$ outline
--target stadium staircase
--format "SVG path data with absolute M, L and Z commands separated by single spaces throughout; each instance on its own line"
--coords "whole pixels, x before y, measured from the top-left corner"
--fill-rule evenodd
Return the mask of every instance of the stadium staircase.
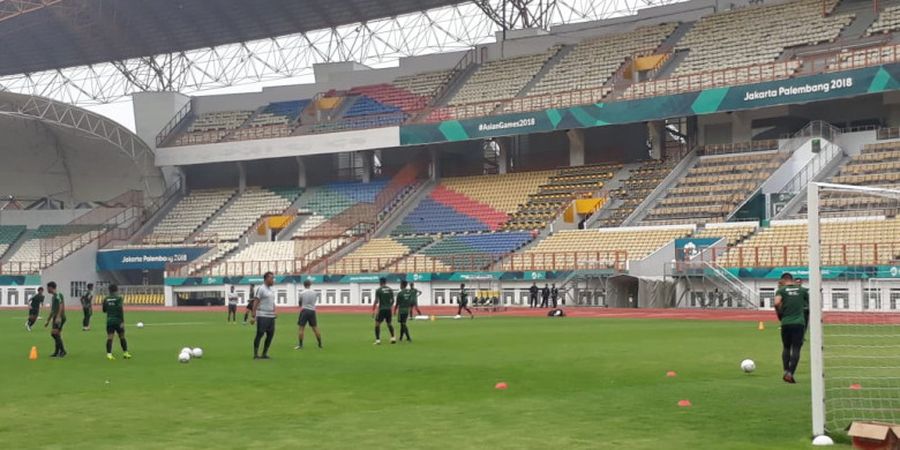
M 204 222 L 188 237 L 187 242 L 197 242 L 201 240 L 206 240 L 205 231 L 214 220 L 221 215 L 236 201 L 240 198 L 241 192 L 235 191 L 225 204 L 224 204 Z
M 877 13 L 873 8 L 873 2 L 865 0 L 841 0 L 835 8 L 832 15 L 853 14 L 854 18 L 850 24 L 842 29 L 837 39 L 839 41 L 851 41 L 863 37 L 870 26 L 874 23 L 878 16 L 885 6 L 883 2 L 876 2 L 878 9 Z
M 700 161 L 699 147 L 694 149 L 683 158 L 662 181 L 635 209 L 623 222 L 620 226 L 632 226 L 637 224 L 646 217 L 666 194 L 669 190 L 675 187 L 688 171 Z
M 414 191 L 405 197 L 400 205 L 392 211 L 391 215 L 380 223 L 372 233 L 373 237 L 380 238 L 389 237 L 392 230 L 399 226 L 407 215 L 423 200 L 428 197 L 437 185 L 436 181 L 430 179 L 423 182 L 416 187 Z
M 823 173 L 833 169 L 843 158 L 846 152 L 833 142 L 841 136 L 841 131 L 828 123 L 820 121 L 814 121 L 795 133 L 793 137 L 780 145 L 779 151 L 788 155 L 792 155 L 803 146 L 809 144 L 811 140 L 820 139 L 822 143 L 822 150 L 811 158 L 803 168 L 796 172 L 786 184 L 776 191 L 781 194 L 797 196 L 801 191 L 805 192 L 807 184 L 811 181 L 819 181 Z M 737 215 L 748 203 L 765 190 L 771 187 L 772 183 L 778 175 L 778 170 L 774 170 L 768 179 L 763 182 L 754 190 L 726 216 L 726 221 L 734 220 Z M 790 164 L 792 159 L 788 158 L 783 164 Z
M 480 64 L 473 62 L 459 70 L 457 70 L 440 92 L 438 92 L 432 101 L 432 107 L 446 106 L 447 102 L 456 95 L 456 94 L 468 81 L 471 77 L 479 68 Z M 420 118 L 427 117 L 428 111 L 426 110 Z
M 610 196 L 609 193 L 620 189 L 624 187 L 624 181 L 631 177 L 632 172 L 640 168 L 643 163 L 629 163 L 624 165 L 604 187 L 600 192 L 608 196 L 608 201 L 585 222 L 585 228 L 590 228 L 600 220 L 605 219 L 611 214 L 613 210 L 621 204 L 623 200 Z
M 559 49 L 552 57 L 548 59 L 530 81 L 516 94 L 514 98 L 526 97 L 533 87 L 542 80 L 547 73 L 561 60 L 567 56 L 577 45 L 562 45 Z M 498 113 L 502 109 L 502 105 L 495 109 L 493 113 Z
M 803 171 L 797 174 L 779 193 L 783 196 L 791 195 L 791 199 L 781 207 L 779 211 L 770 218 L 773 220 L 782 220 L 797 216 L 804 212 L 807 199 L 807 184 L 797 187 L 800 182 L 804 180 L 808 182 L 822 182 L 828 180 L 839 173 L 841 169 L 853 159 L 841 150 L 838 154 L 834 155 L 827 161 L 823 161 L 824 166 L 810 176 Z

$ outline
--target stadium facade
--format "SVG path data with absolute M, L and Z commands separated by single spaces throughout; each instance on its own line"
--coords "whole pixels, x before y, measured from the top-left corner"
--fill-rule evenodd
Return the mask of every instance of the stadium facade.
M 465 51 L 402 59 L 397 68 L 373 69 L 350 62 L 314 66 L 315 84 L 271 87 L 255 93 L 193 97 L 171 92 L 134 94 L 137 134 L 153 153 L 156 169 L 167 181 L 144 201 L 123 207 L 139 211 L 122 223 L 99 220 L 76 223 L 9 224 L 0 243 L 2 305 L 19 306 L 41 280 L 54 279 L 72 288 L 96 280 L 135 286 L 134 302 L 173 305 L 220 303 L 225 289 L 234 284 L 244 300 L 265 271 L 276 272 L 278 303 L 293 306 L 302 280 L 312 278 L 326 305 L 369 305 L 379 277 L 414 280 L 433 305 L 455 304 L 460 282 L 505 306 L 527 306 L 530 285 L 554 283 L 565 289 L 568 304 L 621 307 L 770 307 L 777 280 L 785 270 L 802 276 L 806 262 L 805 188 L 810 181 L 889 187 L 900 185 L 900 51 L 892 32 L 900 29 L 900 9 L 888 4 L 802 0 L 749 5 L 737 2 L 724 12 L 716 2 L 694 1 L 643 10 L 633 16 L 592 23 L 507 32 L 506 39 Z M 822 199 L 828 218 L 822 232 L 826 308 L 900 310 L 900 221 L 897 201 L 863 197 Z M 133 188 L 113 183 L 104 197 L 89 200 L 108 200 Z M 27 212 L 0 211 L 0 226 L 8 218 Z

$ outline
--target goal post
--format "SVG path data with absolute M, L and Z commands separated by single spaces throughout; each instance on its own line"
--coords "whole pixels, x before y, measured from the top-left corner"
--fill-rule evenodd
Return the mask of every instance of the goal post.
M 872 187 L 823 183 L 809 183 L 807 193 L 809 292 L 809 312 L 812 430 L 814 437 L 843 433 L 852 421 L 876 421 L 900 423 L 900 260 L 900 187 Z

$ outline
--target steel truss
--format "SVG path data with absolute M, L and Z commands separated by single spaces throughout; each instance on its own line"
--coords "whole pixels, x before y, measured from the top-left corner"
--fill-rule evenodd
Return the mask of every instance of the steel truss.
M 480 0 L 473 2 L 395 17 L 268 39 L 195 50 L 37 73 L 0 77 L 0 90 L 45 97 L 76 105 L 104 104 L 121 100 L 135 92 L 154 91 L 174 91 L 190 94 L 219 88 L 310 76 L 313 64 L 333 62 L 352 61 L 374 67 L 390 66 L 403 57 L 467 49 L 475 45 L 493 41 L 493 34 L 498 31 L 530 27 L 547 28 L 551 25 L 602 19 L 636 13 L 638 9 L 683 1 L 677 0 Z M 60 0 L 23 0 L 12 3 L 39 8 Z M 3 5 L 12 2 L 0 0 L 0 15 Z

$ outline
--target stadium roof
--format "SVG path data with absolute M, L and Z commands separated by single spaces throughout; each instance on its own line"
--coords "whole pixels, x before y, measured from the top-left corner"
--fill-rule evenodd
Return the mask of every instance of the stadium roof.
M 153 164 L 153 153 L 141 139 L 117 123 L 83 109 L 48 99 L 0 91 L 0 135 L 5 136 L 0 142 L 0 195 L 33 198 L 51 197 L 58 200 L 79 202 L 104 201 L 130 190 L 139 190 L 151 198 L 160 195 L 164 189 L 162 172 Z
M 36 72 L 189 50 L 267 38 L 322 29 L 398 15 L 464 2 L 457 0 L 126 0 L 0 0 L 0 76 Z

